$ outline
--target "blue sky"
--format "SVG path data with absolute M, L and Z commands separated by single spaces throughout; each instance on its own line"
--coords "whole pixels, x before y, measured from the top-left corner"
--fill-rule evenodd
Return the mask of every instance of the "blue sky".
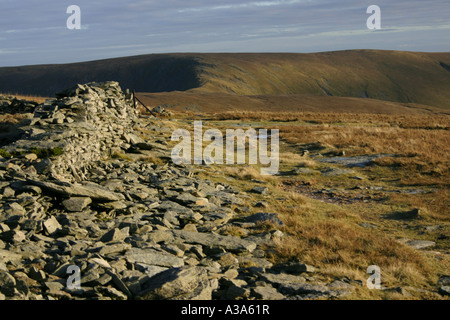
M 185 52 L 313 52 L 352 49 L 376 49 L 442 52 L 450 52 L 450 0 L 371 0 L 367 1 L 349 0 L 336 1 L 324 0 L 229 0 L 225 1 L 187 0 L 136 0 L 126 1 L 112 0 L 106 1 L 90 0 L 0 0 L 0 66 L 14 66 L 35 64 L 64 63 L 152 53 Z M 381 9 L 382 30 L 369 30 L 365 23 L 370 16 L 366 11 L 370 5 L 378 5 Z M 65 12 L 70 5 L 78 5 L 81 10 L 81 30 L 67 30 L 66 22 L 70 15 Z

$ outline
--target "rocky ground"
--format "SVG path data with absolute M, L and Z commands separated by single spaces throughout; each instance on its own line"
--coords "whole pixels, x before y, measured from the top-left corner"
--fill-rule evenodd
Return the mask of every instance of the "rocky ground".
M 269 221 L 274 224 L 282 224 L 276 214 L 264 212 L 249 215 L 237 208 L 248 194 L 229 185 L 198 178 L 196 170 L 202 169 L 173 165 L 171 161 L 161 162 L 138 159 L 151 154 L 165 160 L 171 154 L 167 143 L 156 132 L 167 130 L 159 119 L 140 117 L 133 105 L 132 95 L 123 91 L 117 82 L 83 84 L 67 90 L 41 105 L 28 105 L 23 109 L 29 116 L 11 131 L 2 134 L 2 157 L 0 161 L 0 299 L 14 300 L 107 299 L 260 299 L 265 300 L 335 298 L 346 296 L 363 283 L 346 279 L 325 283 L 316 279 L 316 267 L 296 261 L 274 265 L 265 255 L 275 238 L 284 236 L 281 231 L 257 232 L 259 222 Z M 155 132 L 153 139 L 144 140 L 133 130 L 137 126 Z M 442 287 L 446 288 L 449 278 L 443 279 Z M 137 156 L 135 162 L 123 158 Z

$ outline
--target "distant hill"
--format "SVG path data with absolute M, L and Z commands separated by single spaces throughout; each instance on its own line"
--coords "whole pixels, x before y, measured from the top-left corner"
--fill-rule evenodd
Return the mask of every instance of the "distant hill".
M 174 54 L 157 54 L 76 63 L 53 65 L 42 65 L 0 68 L 0 92 L 48 96 L 54 96 L 55 93 L 80 83 L 108 81 L 118 81 L 123 89 L 129 88 L 137 91 L 154 92 L 161 92 L 177 90 L 183 91 L 201 86 L 198 78 L 199 62 L 194 57 Z
M 429 53 L 371 50 L 348 50 L 342 51 L 304 54 L 292 53 L 201 53 L 155 54 L 60 65 L 44 65 L 0 68 L 0 92 L 4 92 L 50 96 L 56 92 L 75 84 L 96 81 L 114 80 L 119 81 L 122 87 L 148 93 L 183 91 L 194 93 L 220 93 L 234 95 L 258 96 L 267 95 L 302 95 L 367 98 L 411 104 L 419 104 L 442 108 L 450 109 L 450 53 Z

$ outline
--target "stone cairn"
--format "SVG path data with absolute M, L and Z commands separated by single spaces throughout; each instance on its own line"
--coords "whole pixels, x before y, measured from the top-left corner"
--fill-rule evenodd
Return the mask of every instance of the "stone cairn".
M 294 299 L 338 297 L 350 293 L 356 284 L 338 280 L 330 284 L 316 281 L 314 267 L 295 261 L 275 265 L 268 260 L 264 249 L 272 244 L 275 237 L 283 237 L 282 232 L 260 233 L 252 232 L 259 222 L 268 220 L 275 224 L 282 224 L 275 214 L 263 213 L 237 216 L 235 208 L 241 206 L 243 193 L 230 186 L 195 177 L 189 168 L 172 164 L 158 165 L 143 161 L 126 161 L 112 157 L 113 153 L 128 150 L 150 150 L 170 155 L 169 147 L 155 134 L 155 141 L 145 141 L 133 132 L 133 127 L 139 125 L 158 132 L 168 130 L 153 119 L 141 119 L 133 106 L 132 95 L 122 90 L 117 82 L 80 84 L 33 108 L 33 116 L 17 125 L 15 140 L 0 148 L 5 151 L 0 160 L 0 299 L 29 299 L 34 300 L 85 299 Z

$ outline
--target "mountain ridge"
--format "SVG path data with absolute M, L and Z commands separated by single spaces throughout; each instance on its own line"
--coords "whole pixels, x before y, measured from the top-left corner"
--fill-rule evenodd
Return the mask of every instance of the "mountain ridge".
M 0 68 L 0 92 L 51 96 L 60 90 L 78 83 L 109 81 L 118 81 L 122 87 L 148 93 L 168 92 L 223 93 L 240 96 L 263 95 L 280 95 L 303 94 L 321 96 L 368 98 L 401 103 L 414 103 L 446 109 L 450 109 L 450 53 L 435 53 L 381 50 L 344 50 L 316 53 L 180 53 L 154 54 L 99 60 L 67 64 L 12 67 Z

